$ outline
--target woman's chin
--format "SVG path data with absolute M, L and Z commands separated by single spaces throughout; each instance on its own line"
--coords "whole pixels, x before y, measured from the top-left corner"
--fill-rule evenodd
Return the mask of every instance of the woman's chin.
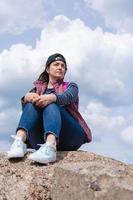
M 55 76 L 55 78 L 60 80 L 64 78 L 63 76 Z

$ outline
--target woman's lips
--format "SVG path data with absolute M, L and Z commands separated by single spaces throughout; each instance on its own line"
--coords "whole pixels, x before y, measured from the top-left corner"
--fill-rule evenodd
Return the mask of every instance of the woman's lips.
M 62 74 L 63 72 L 58 70 L 55 72 L 60 73 Z

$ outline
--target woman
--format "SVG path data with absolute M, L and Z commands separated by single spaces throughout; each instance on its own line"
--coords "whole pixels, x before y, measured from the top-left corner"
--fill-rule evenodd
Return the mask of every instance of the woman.
M 57 53 L 50 56 L 47 60 L 45 70 L 42 72 L 37 81 L 34 82 L 35 87 L 22 98 L 22 103 L 23 111 L 14 138 L 15 139 L 8 153 L 8 158 L 24 157 L 26 150 L 26 143 L 30 144 L 31 147 L 37 150 L 33 153 L 29 155 L 29 159 L 41 163 L 48 163 L 56 161 L 56 150 L 77 150 L 83 143 L 91 141 L 91 132 L 78 110 L 78 87 L 76 83 L 70 82 L 64 82 L 64 77 L 67 70 L 67 66 L 66 61 L 63 55 Z M 38 142 L 42 144 L 40 148 L 38 145 Z

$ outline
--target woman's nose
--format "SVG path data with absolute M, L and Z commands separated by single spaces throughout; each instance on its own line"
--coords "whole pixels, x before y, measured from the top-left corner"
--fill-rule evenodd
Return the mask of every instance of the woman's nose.
M 58 69 L 62 69 L 62 65 L 58 65 Z

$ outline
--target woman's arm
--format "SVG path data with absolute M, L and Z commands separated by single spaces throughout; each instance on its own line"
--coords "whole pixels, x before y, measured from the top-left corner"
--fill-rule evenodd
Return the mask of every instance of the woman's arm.
M 71 103 L 76 102 L 78 99 L 78 88 L 77 84 L 73 83 L 70 83 L 67 89 L 63 93 L 59 94 L 52 93 L 48 94 L 40 95 L 39 97 L 35 97 L 32 102 L 34 104 L 39 107 L 44 107 L 51 103 L 55 102 L 60 105 L 67 105 Z
M 32 93 L 36 93 L 36 88 L 35 87 L 33 88 L 27 93 L 25 94 Z M 21 103 L 24 104 L 25 102 L 25 97 L 26 95 L 21 98 Z
M 78 98 L 78 87 L 76 83 L 71 82 L 65 92 L 64 92 L 60 94 L 56 94 L 56 103 L 62 105 L 68 105 L 68 104 L 76 102 Z
M 63 93 L 59 94 L 52 93 L 50 94 L 46 94 L 38 96 L 34 96 L 34 94 L 37 94 L 31 91 L 27 93 L 25 97 L 22 98 L 22 105 L 23 107 L 26 101 L 25 98 L 26 100 L 27 96 L 26 98 L 27 94 L 29 99 L 31 97 L 32 97 L 32 93 L 33 95 L 34 97 L 33 98 L 31 102 L 37 106 L 39 107 L 43 107 L 48 105 L 49 104 L 53 102 L 55 102 L 60 105 L 68 105 L 68 104 L 76 102 L 78 99 L 78 87 L 76 83 L 71 82 L 68 87 Z M 31 92 L 31 96 L 30 94 L 30 92 Z
M 32 102 L 33 98 L 37 97 L 38 95 L 36 92 L 36 88 L 31 89 L 28 93 L 24 94 L 26 95 L 21 98 L 22 110 L 24 108 L 25 104 L 25 103 L 30 102 Z

